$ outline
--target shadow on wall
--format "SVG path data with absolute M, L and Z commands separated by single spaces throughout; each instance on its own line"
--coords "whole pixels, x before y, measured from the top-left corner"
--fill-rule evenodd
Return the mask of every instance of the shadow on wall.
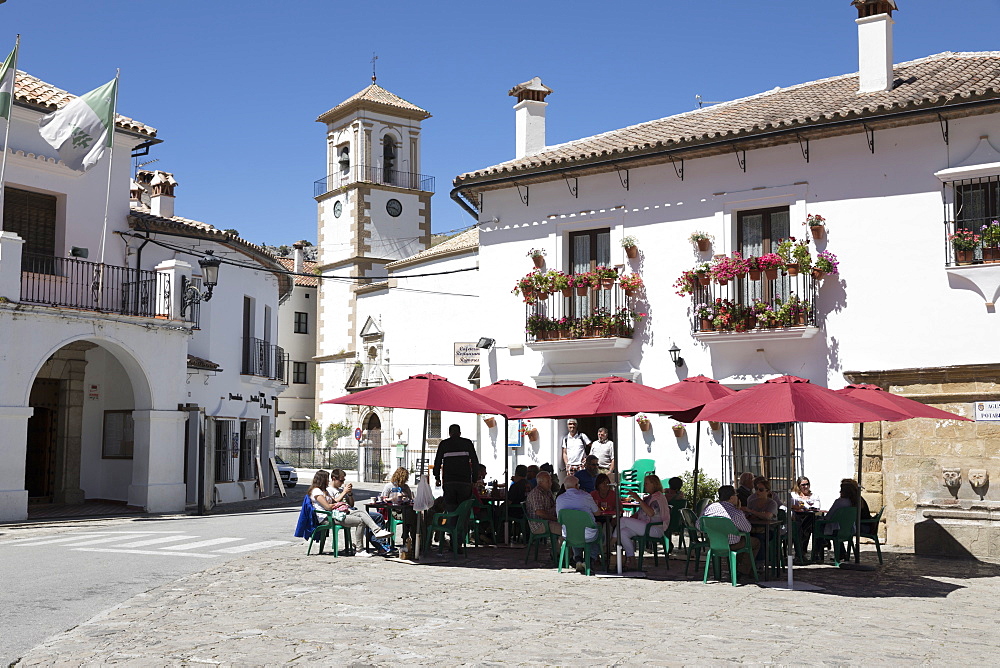
M 921 556 L 940 556 L 974 560 L 978 560 L 977 556 L 966 547 L 952 531 L 956 531 L 960 537 L 967 534 L 959 527 L 944 527 L 933 518 L 927 518 L 914 524 L 914 553 Z M 971 540 L 973 536 L 970 532 L 968 536 Z

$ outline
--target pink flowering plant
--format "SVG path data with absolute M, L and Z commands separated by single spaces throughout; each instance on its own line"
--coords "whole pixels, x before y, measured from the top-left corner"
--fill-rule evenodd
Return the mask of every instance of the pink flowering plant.
M 801 271 L 805 272 L 809 271 L 812 265 L 812 259 L 809 247 L 810 240 L 806 239 L 797 242 L 791 250 L 793 261 L 798 263 Z
M 615 268 L 602 265 L 598 265 L 595 269 L 594 274 L 595 272 L 600 280 L 613 280 L 618 277 L 618 273 Z
M 710 272 L 713 279 L 719 282 L 727 281 L 746 274 L 748 270 L 746 262 L 739 253 L 734 253 L 732 257 L 723 256 L 715 259 L 712 264 Z
M 966 251 L 975 250 L 979 244 L 981 237 L 973 232 L 971 229 L 962 228 L 957 230 L 954 234 L 950 235 L 949 238 L 955 250 Z
M 818 253 L 814 267 L 816 269 L 824 272 L 828 274 L 837 274 L 839 262 L 836 255 L 829 251 L 824 250 Z
M 823 216 L 816 214 L 809 214 L 803 224 L 805 226 L 826 226 L 826 220 Z
M 992 247 L 1000 245 L 1000 221 L 994 220 L 988 225 L 982 226 L 981 230 L 982 234 L 981 237 L 983 245 L 988 247 Z
M 698 274 L 692 270 L 685 270 L 678 279 L 676 279 L 673 285 L 675 292 L 678 296 L 683 296 L 687 294 L 693 294 L 694 290 L 698 283 Z
M 535 289 L 535 274 L 538 272 L 530 272 L 518 280 L 511 294 L 516 294 L 521 295 L 524 299 L 525 303 L 530 303 L 531 299 L 528 295 L 531 295 Z
M 780 269 L 784 266 L 784 262 L 778 254 L 773 252 L 764 254 L 756 259 L 756 262 L 760 270 L 776 269 Z
M 595 273 L 593 272 L 582 272 L 584 273 L 573 274 L 568 277 L 569 286 L 574 288 L 579 287 L 596 287 L 599 281 Z
M 643 289 L 644 285 L 643 281 L 640 275 L 636 273 L 630 273 L 632 274 L 623 275 L 619 282 L 623 290 L 630 291 L 638 291 Z

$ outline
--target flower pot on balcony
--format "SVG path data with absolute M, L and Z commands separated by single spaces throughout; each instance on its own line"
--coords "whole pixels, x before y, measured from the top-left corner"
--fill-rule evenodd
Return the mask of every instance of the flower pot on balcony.
M 761 270 L 749 270 L 748 273 L 749 279 L 753 281 L 757 281 L 761 280 Z
M 522 296 L 525 301 L 529 302 L 533 299 L 534 295 L 533 289 L 522 289 Z
M 575 288 L 576 292 L 576 296 L 581 297 L 587 297 L 589 290 L 589 286 L 576 286 Z
M 570 334 L 569 330 L 564 329 L 560 329 L 555 332 L 557 340 L 564 340 L 570 338 Z
M 600 281 L 600 289 L 604 290 L 608 290 L 612 288 L 615 283 L 615 279 L 606 279 L 602 278 Z
M 786 265 L 786 270 L 789 276 L 795 276 L 799 274 L 799 263 L 795 262 L 791 262 Z
M 801 312 L 797 314 L 796 322 L 798 326 L 806 326 L 806 312 Z
M 635 259 L 638 254 L 638 246 L 630 246 L 625 248 L 626 256 L 630 259 Z
M 711 430 L 713 431 L 717 431 L 721 429 L 721 422 L 715 421 L 709 421 L 709 425 Z
M 706 286 L 710 285 L 711 281 L 711 277 L 707 275 L 699 275 L 698 278 L 699 285 Z
M 631 290 L 628 289 L 624 290 L 624 292 L 625 296 L 630 297 L 631 297 L 635 296 L 636 292 L 636 290 Z
M 706 318 L 700 318 L 700 331 L 706 332 L 707 331 L 713 331 L 714 327 L 712 319 Z
M 573 295 L 573 288 L 567 288 L 562 288 L 561 291 L 563 297 L 572 297 Z
M 993 263 L 1000 262 L 1000 248 L 988 246 L 983 246 L 982 253 L 984 263 Z
M 974 257 L 974 250 L 963 250 L 955 249 L 955 255 L 957 264 L 962 265 L 972 264 Z
M 815 268 L 811 270 L 812 277 L 816 280 L 822 280 L 824 277 L 826 272 Z
M 488 428 L 492 428 L 496 426 L 496 419 L 492 416 L 484 416 L 484 422 Z
M 642 432 L 648 432 L 651 428 L 651 423 L 649 420 L 646 420 L 638 422 L 639 427 Z
M 825 231 L 825 226 L 821 225 L 811 225 L 810 228 L 813 238 L 816 240 L 822 239 L 824 235 Z
M 721 286 L 727 285 L 728 281 L 728 279 L 716 279 L 718 284 Z
M 778 276 L 778 268 L 768 268 L 763 270 L 764 275 L 767 280 L 777 280 Z
M 536 297 L 540 300 L 547 300 L 549 296 L 549 293 L 545 291 L 539 291 L 536 293 Z
M 698 250 L 701 252 L 709 251 L 711 247 L 711 239 L 700 239 L 696 241 Z
M 532 260 L 536 268 L 541 268 L 544 266 L 545 262 L 544 256 L 536 255 L 537 256 L 532 256 Z
M 537 429 L 533 429 L 526 431 L 525 434 L 531 442 L 537 442 L 538 436 Z
M 684 426 L 679 424 L 672 426 L 672 430 L 676 437 L 680 437 L 686 434 L 686 430 Z

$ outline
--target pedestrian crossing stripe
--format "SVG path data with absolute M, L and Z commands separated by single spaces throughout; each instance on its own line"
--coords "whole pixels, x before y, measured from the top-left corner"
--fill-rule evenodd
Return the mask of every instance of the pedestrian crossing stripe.
M 232 537 L 221 537 L 199 540 L 199 536 L 177 531 L 123 531 L 119 532 L 81 532 L 69 537 L 65 536 L 55 538 L 48 536 L 6 541 L 0 544 L 15 547 L 25 547 L 54 545 L 76 551 L 145 555 L 182 556 L 197 558 L 210 558 L 251 552 L 291 544 L 291 541 L 280 540 L 260 541 L 238 545 L 230 545 L 247 539 Z M 155 549 L 135 549 L 140 548 L 152 548 L 159 545 Z M 214 546 L 220 546 L 209 550 L 203 550 Z M 189 551 L 201 548 L 201 552 Z

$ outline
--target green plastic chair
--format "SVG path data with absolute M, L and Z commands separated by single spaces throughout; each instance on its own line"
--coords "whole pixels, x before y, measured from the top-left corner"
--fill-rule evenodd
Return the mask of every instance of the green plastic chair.
M 634 462 L 631 468 L 637 472 L 637 481 L 641 487 L 647 474 L 655 473 L 655 461 L 652 459 L 639 459 Z
M 707 583 L 710 565 L 715 564 L 716 579 L 721 581 L 721 558 L 727 555 L 732 586 L 737 586 L 737 554 L 743 552 L 748 553 L 755 582 L 759 580 L 754 560 L 750 534 L 739 530 L 729 517 L 701 517 L 700 522 L 701 528 L 708 537 L 709 545 L 709 550 L 706 556 L 706 564 L 704 572 L 703 583 Z M 739 535 L 745 537 L 744 546 L 734 551 L 729 542 L 729 535 Z
M 685 575 L 688 575 L 691 555 L 694 551 L 696 560 L 696 569 L 699 565 L 702 550 L 707 550 L 710 546 L 708 539 L 704 534 L 697 526 L 697 517 L 691 509 L 683 508 L 679 512 L 687 537 L 687 543 L 684 549 L 686 553 Z
M 564 565 L 568 567 L 572 548 L 584 548 L 584 557 L 586 564 L 586 576 L 591 575 L 591 562 L 596 550 L 597 559 L 603 563 L 603 532 L 597 525 L 592 515 L 586 512 L 578 510 L 564 509 L 558 513 L 559 522 L 565 528 L 565 534 L 560 551 L 557 571 L 561 573 Z M 597 539 L 587 542 L 585 537 L 587 527 L 597 530 Z
M 518 535 L 525 538 L 529 532 L 527 518 L 527 512 L 523 503 L 510 503 L 507 507 L 507 519 L 508 523 L 517 527 L 519 531 Z M 520 510 L 520 517 L 513 517 L 510 512 L 516 510 Z
M 339 556 L 338 533 L 338 529 L 342 528 L 344 533 L 345 549 L 353 547 L 351 535 L 348 527 L 334 521 L 332 511 L 319 510 L 318 512 L 325 515 L 326 519 L 316 527 L 314 529 L 310 536 L 310 540 L 307 552 L 307 556 L 311 553 L 311 549 L 314 542 L 318 542 L 319 547 L 318 554 L 323 554 L 324 547 L 327 537 L 331 538 L 334 558 Z
M 819 561 L 823 562 L 823 539 L 829 540 L 833 543 L 835 564 L 838 568 L 842 561 L 846 561 L 850 553 L 854 532 L 854 526 L 857 516 L 857 507 L 851 506 L 838 509 L 834 513 L 816 521 L 814 532 L 814 556 L 818 553 Z M 837 530 L 831 535 L 825 534 L 825 528 L 831 525 L 838 525 Z
M 471 508 L 477 500 L 473 498 L 462 502 L 455 511 L 447 513 L 435 513 L 426 532 L 426 547 L 430 548 L 434 534 L 447 534 L 450 538 L 453 552 L 457 557 L 460 544 L 462 549 L 463 556 L 468 556 L 466 548 L 468 533 L 468 522 L 471 512 Z
M 493 506 L 481 503 L 478 499 L 474 499 L 475 502 L 470 509 L 469 524 L 469 530 L 477 547 L 479 547 L 479 533 L 488 526 L 489 533 L 494 544 L 497 540 L 495 522 L 494 524 Z M 476 515 L 476 510 L 479 510 L 479 516 Z
M 638 473 L 636 469 L 624 469 L 620 473 L 618 488 L 619 495 L 622 500 L 628 499 L 631 492 L 635 492 L 641 495 L 642 489 L 641 484 L 638 480 Z
M 880 566 L 883 562 L 880 546 L 880 542 L 878 536 L 878 526 L 885 509 L 884 505 L 875 516 L 870 520 L 862 520 L 860 537 L 870 539 L 874 541 Z M 874 530 L 866 531 L 865 526 L 874 526 Z
M 558 565 L 558 560 L 556 547 L 562 535 L 551 532 L 548 520 L 540 519 L 530 518 L 527 520 L 528 528 L 526 547 L 525 563 L 528 563 L 532 545 L 534 545 L 535 549 L 534 559 L 538 562 L 538 552 L 540 544 L 547 540 L 549 544 L 550 550 L 551 561 L 553 565 Z M 536 532 L 534 527 L 542 526 L 544 530 L 540 532 Z
M 676 499 L 669 502 L 671 510 L 670 522 L 666 531 L 670 536 L 677 535 L 679 540 L 677 544 L 680 549 L 685 549 L 685 533 L 683 520 L 680 511 L 687 508 L 687 499 Z
M 654 537 L 650 535 L 650 530 L 655 527 L 663 527 L 662 522 L 650 522 L 646 526 L 643 536 L 637 536 L 633 537 L 633 541 L 636 545 L 636 549 L 638 558 L 638 569 L 642 570 L 644 554 L 647 547 L 651 547 L 654 560 L 654 566 L 658 566 L 658 546 L 662 544 L 664 551 L 665 561 L 667 569 L 669 569 L 669 554 L 672 549 L 671 541 L 668 533 L 664 531 L 663 535 L 659 537 Z
M 700 517 L 704 512 L 705 508 L 713 502 L 710 498 L 703 498 L 695 505 L 694 512 L 696 517 Z

